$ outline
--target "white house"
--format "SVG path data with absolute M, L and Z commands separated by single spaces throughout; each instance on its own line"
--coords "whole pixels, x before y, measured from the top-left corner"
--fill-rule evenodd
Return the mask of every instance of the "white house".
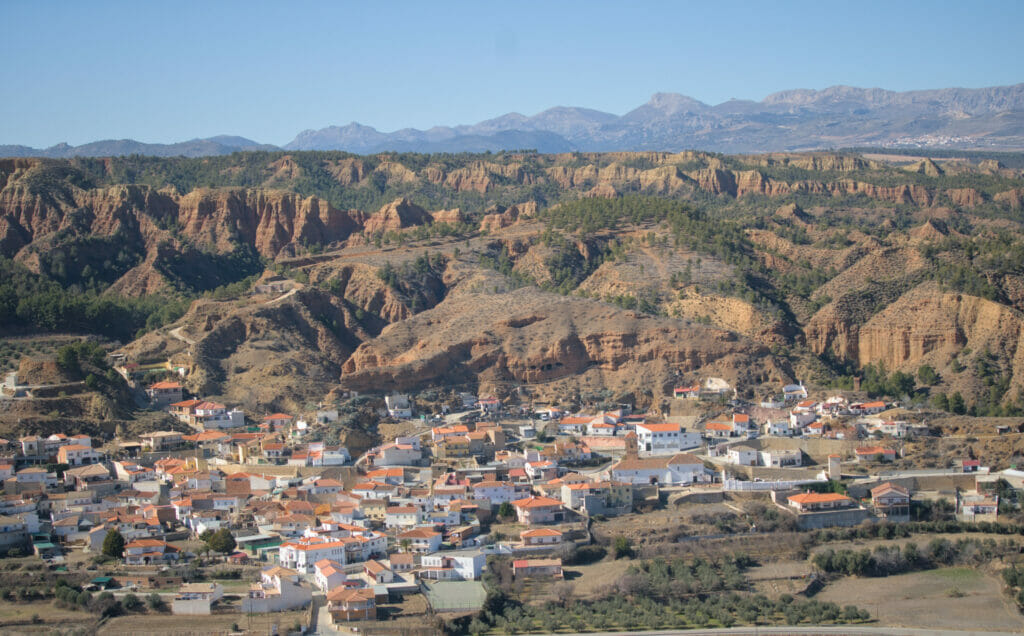
M 322 559 L 314 564 L 314 581 L 321 590 L 326 593 L 346 582 L 349 579 L 344 571 L 344 566 L 338 562 L 328 559 Z
M 750 446 L 742 445 L 736 445 L 729 448 L 727 452 L 728 459 L 730 463 L 738 465 L 750 466 L 754 466 L 758 464 L 758 451 Z
M 389 416 L 398 419 L 407 419 L 411 418 L 413 414 L 412 405 L 407 395 L 393 394 L 385 397 L 386 408 Z
M 708 480 L 708 472 L 699 458 L 691 454 L 681 453 L 671 456 L 636 458 L 626 458 L 611 467 L 610 474 L 612 480 L 638 484 L 678 485 Z
M 461 550 L 422 555 L 420 578 L 444 580 L 476 580 L 480 578 L 486 562 L 486 556 L 481 550 Z
M 408 540 L 409 551 L 429 554 L 440 550 L 442 539 L 442 534 L 426 528 L 414 528 L 398 535 L 398 539 L 400 544 Z
M 279 553 L 279 561 L 283 567 L 296 570 L 301 573 L 311 573 L 315 563 L 323 559 L 334 560 L 344 565 L 346 561 L 346 542 L 340 539 L 330 539 L 322 537 L 304 537 L 280 544 Z
M 390 529 L 399 528 L 410 528 L 414 527 L 420 523 L 422 514 L 418 507 L 409 505 L 411 506 L 390 506 L 386 509 L 385 516 L 385 527 Z
M 504 481 L 482 481 L 472 486 L 473 494 L 473 498 L 479 500 L 486 500 L 490 502 L 490 506 L 494 507 L 499 506 L 503 503 L 510 502 L 518 498 L 516 494 L 514 485 L 510 482 Z
M 667 423 L 644 423 L 636 425 L 635 430 L 638 440 L 638 449 L 641 454 L 656 455 L 676 454 L 682 450 L 699 447 L 702 439 L 699 433 L 683 431 L 679 424 Z
M 302 586 L 297 571 L 278 566 L 273 566 L 265 569 L 261 572 L 261 580 L 251 585 L 247 597 L 242 600 L 242 613 L 262 613 L 286 611 L 296 609 L 307 606 L 312 600 L 312 594 L 310 590 Z
M 802 399 L 807 399 L 808 393 L 802 383 L 796 384 L 791 384 L 783 386 L 783 394 L 786 401 Z
M 817 415 L 814 411 L 804 412 L 799 412 L 793 411 L 790 415 L 789 421 L 791 430 L 801 430 L 806 426 L 812 423 L 817 419 Z
M 759 452 L 760 465 L 778 468 L 787 467 L 798 467 L 802 465 L 802 451 L 798 449 L 777 449 L 763 450 Z
M 422 452 L 419 447 L 411 444 L 396 442 L 381 446 L 373 454 L 373 466 L 405 466 L 418 464 L 422 458 Z

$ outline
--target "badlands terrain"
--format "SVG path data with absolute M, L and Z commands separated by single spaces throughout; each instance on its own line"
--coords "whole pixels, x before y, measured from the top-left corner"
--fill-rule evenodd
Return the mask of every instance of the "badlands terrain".
M 49 334 L 93 334 L 134 361 L 148 362 L 186 355 L 194 367 L 187 387 L 196 394 L 219 397 L 253 411 L 299 409 L 339 392 L 418 392 L 445 388 L 577 403 L 626 401 L 651 409 L 666 409 L 673 387 L 714 376 L 729 381 L 745 397 L 763 397 L 798 379 L 811 386 L 853 388 L 858 379 L 883 381 L 896 371 L 912 376 L 911 402 L 981 415 L 1019 414 L 1024 380 L 1024 234 L 1021 227 L 1024 180 L 1017 155 L 902 156 L 843 153 L 724 155 L 695 152 L 441 154 L 384 154 L 360 156 L 337 152 L 249 152 L 208 158 L 0 159 L 0 326 L 9 341 Z M 99 406 L 92 397 L 75 412 L 98 421 L 126 416 L 115 395 Z M 16 371 L 21 357 L 8 347 L 0 364 Z M 28 421 L 44 415 L 12 409 L 0 417 Z

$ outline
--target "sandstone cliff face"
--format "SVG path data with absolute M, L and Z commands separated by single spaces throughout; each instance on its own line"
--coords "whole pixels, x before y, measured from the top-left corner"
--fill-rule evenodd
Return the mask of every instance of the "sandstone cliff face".
M 640 173 L 638 179 L 640 188 L 651 193 L 662 194 L 676 193 L 692 188 L 694 182 L 676 166 L 662 166 L 650 170 L 646 170 Z
M 431 221 L 433 223 L 443 223 L 454 224 L 466 222 L 466 218 L 459 208 L 453 208 L 455 209 L 440 210 L 430 213 Z
M 972 188 L 958 188 L 956 189 L 947 189 L 945 192 L 947 196 L 954 205 L 966 208 L 972 208 L 984 202 L 984 197 L 980 192 Z
M 858 358 L 861 365 L 882 362 L 890 369 L 909 369 L 925 360 L 942 360 L 966 346 L 974 350 L 988 349 L 1005 355 L 1010 358 L 1017 358 L 1021 348 L 1021 339 L 1024 334 L 1024 316 L 1019 312 L 995 302 L 961 294 L 941 292 L 936 285 L 928 283 L 906 294 L 862 326 L 859 333 Z M 1014 365 L 1015 375 L 1024 368 Z
M 521 164 L 514 163 L 508 164 L 500 164 L 488 162 L 474 162 L 467 166 L 446 173 L 440 168 L 436 166 L 431 167 L 427 177 L 432 182 L 441 183 L 457 192 L 470 191 L 485 193 L 492 189 L 495 184 L 495 177 L 517 184 L 530 185 L 535 182 L 533 176 L 524 170 Z
M 430 215 L 421 207 L 404 198 L 396 200 L 382 208 L 364 222 L 363 230 L 369 234 L 398 230 L 424 224 L 430 220 Z
M 359 184 L 366 178 L 367 174 L 363 161 L 355 158 L 348 158 L 344 159 L 325 162 L 325 167 L 335 180 L 346 186 Z
M 671 368 L 691 371 L 711 365 L 731 355 L 761 357 L 767 354 L 764 348 L 725 331 L 699 327 L 680 327 L 677 322 L 626 312 L 595 302 L 522 289 L 504 294 L 454 292 L 439 306 L 386 328 L 377 339 L 361 345 L 342 367 L 341 384 L 360 391 L 376 386 L 392 386 L 402 391 L 429 385 L 442 379 L 480 377 L 481 382 L 497 385 L 523 382 L 544 383 L 597 374 L 612 388 L 624 390 L 657 381 L 654 376 Z
M 324 265 L 314 267 L 309 271 L 310 281 L 314 283 L 329 283 L 336 294 L 365 312 L 370 316 L 378 316 L 388 323 L 397 322 L 410 317 L 413 313 L 396 293 L 382 281 L 374 267 L 361 263 L 351 263 L 338 266 L 329 263 Z M 372 331 L 379 332 L 384 325 L 367 326 Z
M 1010 190 L 998 193 L 992 198 L 996 201 L 1016 210 L 1024 209 L 1024 188 L 1015 188 Z
M 315 290 L 304 290 L 282 300 L 252 301 L 244 303 L 197 300 L 176 326 L 183 337 L 194 344 L 188 344 L 167 333 L 152 332 L 121 350 L 132 359 L 155 359 L 187 351 L 196 367 L 186 382 L 193 392 L 241 405 L 250 412 L 303 409 L 306 402 L 319 400 L 335 385 L 343 362 L 363 340 L 372 337 L 340 299 Z
M 877 162 L 866 160 L 858 156 L 816 153 L 793 155 L 782 153 L 772 153 L 758 158 L 758 165 L 767 166 L 788 166 L 811 171 L 840 172 L 850 172 L 877 168 L 881 166 Z
M 179 203 L 178 223 L 183 229 L 183 233 L 197 243 L 213 246 L 226 251 L 232 249 L 234 241 L 239 240 L 254 245 L 261 254 L 274 258 L 287 246 L 294 244 L 327 244 L 345 239 L 360 228 L 363 216 L 359 212 L 337 210 L 316 197 L 304 197 L 290 192 L 241 189 L 217 189 L 213 190 L 196 190 L 182 197 Z
M 503 228 L 513 225 L 521 218 L 528 218 L 535 215 L 537 209 L 536 202 L 531 201 L 520 205 L 514 205 L 509 207 L 503 211 L 483 215 L 480 225 L 481 231 L 494 232 Z

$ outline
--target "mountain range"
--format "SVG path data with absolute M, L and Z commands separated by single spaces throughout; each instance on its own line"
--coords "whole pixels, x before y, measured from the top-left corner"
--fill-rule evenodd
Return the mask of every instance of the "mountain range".
M 362 154 L 390 151 L 433 152 L 481 152 L 531 148 L 541 152 L 698 149 L 720 152 L 753 152 L 790 151 L 859 146 L 923 148 L 942 147 L 961 149 L 1024 149 L 1024 84 L 974 89 L 953 88 L 902 92 L 841 86 L 818 90 L 797 89 L 773 93 L 760 102 L 734 99 L 713 106 L 680 94 L 657 93 L 646 103 L 621 116 L 586 108 L 557 106 L 532 116 L 510 113 L 472 125 L 438 126 L 423 130 L 409 128 L 387 133 L 359 123 L 303 131 L 281 148 L 239 137 L 221 136 L 170 144 L 148 144 L 130 140 L 105 140 L 74 147 L 63 143 L 46 149 L 0 145 L 0 156 L 41 156 L 57 158 L 138 154 L 157 156 L 209 156 L 249 150 L 341 150 Z

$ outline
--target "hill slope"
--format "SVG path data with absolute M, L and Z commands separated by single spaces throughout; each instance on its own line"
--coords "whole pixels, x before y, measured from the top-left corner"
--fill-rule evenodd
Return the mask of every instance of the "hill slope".
M 715 374 L 755 397 L 797 378 L 814 385 L 850 386 L 853 374 L 870 378 L 929 365 L 939 377 L 917 394 L 961 392 L 978 413 L 1018 412 L 1024 375 L 1024 353 L 1019 346 L 1024 304 L 1024 234 L 1021 227 L 1022 174 L 993 162 L 955 159 L 895 164 L 851 154 L 714 155 L 703 153 L 606 153 L 450 155 L 253 152 L 207 159 L 7 160 L 0 162 L 0 325 L 11 332 L 85 330 L 121 339 L 128 358 L 147 362 L 188 350 L 195 363 L 190 388 L 256 409 L 296 409 L 340 388 L 380 392 L 454 386 L 501 394 L 518 391 L 553 397 L 629 398 L 642 405 L 660 405 L 674 384 Z M 280 273 L 299 291 L 252 295 L 255 277 Z M 663 96 L 655 105 L 671 114 L 697 106 Z

